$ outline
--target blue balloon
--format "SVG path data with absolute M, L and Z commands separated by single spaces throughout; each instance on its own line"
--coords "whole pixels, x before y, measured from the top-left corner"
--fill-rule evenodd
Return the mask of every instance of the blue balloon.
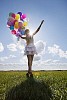
M 19 32 L 21 32 L 21 29 L 18 29 Z
M 14 26 L 10 26 L 10 30 L 14 30 Z
M 21 34 L 22 35 L 26 34 L 25 33 L 25 31 L 21 29 L 18 29 L 18 30 Z
M 25 33 L 24 29 L 23 31 L 22 29 L 21 34 L 24 35 Z

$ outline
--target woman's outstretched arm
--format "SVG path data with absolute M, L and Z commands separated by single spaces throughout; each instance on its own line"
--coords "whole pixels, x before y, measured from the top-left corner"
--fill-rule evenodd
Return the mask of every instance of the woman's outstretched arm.
M 34 35 L 39 31 L 44 21 L 43 19 L 41 23 L 35 32 L 32 34 Z
M 25 37 L 21 37 L 23 36 L 19 35 L 20 38 L 25 39 L 27 38 Z

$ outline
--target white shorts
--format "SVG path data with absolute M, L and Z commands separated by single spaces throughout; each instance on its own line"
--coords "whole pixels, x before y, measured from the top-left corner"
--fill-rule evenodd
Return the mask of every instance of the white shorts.
M 37 54 L 35 45 L 32 43 L 28 44 L 30 45 L 26 45 L 24 52 L 24 55 L 32 55 Z

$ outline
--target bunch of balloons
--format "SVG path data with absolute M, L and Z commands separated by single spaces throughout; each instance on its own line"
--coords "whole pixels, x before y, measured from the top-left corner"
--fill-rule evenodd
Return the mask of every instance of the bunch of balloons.
M 7 25 L 10 30 L 12 34 L 16 35 L 18 38 L 19 34 L 24 35 L 25 29 L 27 26 L 28 25 L 27 18 L 26 14 L 22 14 L 22 12 L 18 12 L 17 14 L 10 12 L 9 15 L 7 22 Z

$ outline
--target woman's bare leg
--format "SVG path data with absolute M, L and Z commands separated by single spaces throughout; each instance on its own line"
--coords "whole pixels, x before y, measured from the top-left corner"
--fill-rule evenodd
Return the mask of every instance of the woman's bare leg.
M 28 63 L 28 73 L 26 74 L 28 78 L 30 74 L 30 77 L 33 77 L 32 70 L 32 64 L 34 55 L 27 55 Z
M 27 55 L 28 61 L 28 73 L 32 73 L 32 67 L 31 69 L 32 65 L 32 59 L 31 55 Z
M 31 60 L 32 58 L 31 62 L 31 66 L 32 66 L 34 55 L 31 55 Z

